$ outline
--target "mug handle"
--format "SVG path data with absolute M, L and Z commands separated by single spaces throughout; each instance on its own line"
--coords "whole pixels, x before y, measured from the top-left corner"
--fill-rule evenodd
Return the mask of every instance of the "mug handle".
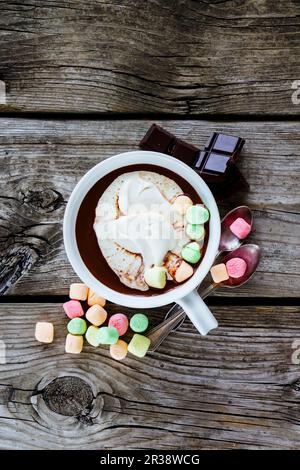
M 207 306 L 196 290 L 194 290 L 184 297 L 176 301 L 183 309 L 201 335 L 206 335 L 209 331 L 218 327 L 218 322 L 212 314 Z

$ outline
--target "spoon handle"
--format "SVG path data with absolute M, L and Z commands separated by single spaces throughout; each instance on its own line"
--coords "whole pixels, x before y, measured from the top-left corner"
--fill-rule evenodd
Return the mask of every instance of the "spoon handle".
M 169 334 L 172 330 L 176 328 L 184 319 L 186 315 L 180 306 L 180 309 L 161 323 L 152 329 L 147 335 L 151 342 L 149 349 L 149 351 L 155 351 Z
M 185 312 L 179 305 L 175 304 L 169 311 L 168 313 L 174 310 L 174 312 L 171 316 L 167 317 L 164 321 L 152 329 L 150 331 L 147 336 L 151 342 L 149 349 L 149 351 L 155 351 L 172 331 L 177 327 L 181 325 L 186 316 Z M 200 295 L 204 300 L 218 285 L 216 284 L 210 284 Z
M 199 293 L 200 297 L 201 295 L 202 299 L 204 299 L 211 294 L 213 290 L 217 288 L 220 285 L 213 283 L 211 283 L 211 284 L 201 291 Z

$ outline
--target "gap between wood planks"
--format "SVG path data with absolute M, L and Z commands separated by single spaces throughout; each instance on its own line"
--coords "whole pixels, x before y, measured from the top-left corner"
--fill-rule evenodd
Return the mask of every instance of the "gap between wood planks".
M 289 297 L 285 298 L 279 297 L 251 297 L 247 298 L 239 297 L 213 297 L 215 296 L 206 299 L 206 304 L 210 306 L 296 306 L 300 305 L 300 297 Z M 63 303 L 70 299 L 67 294 L 65 296 L 59 295 L 60 296 L 54 295 L 51 296 L 47 295 L 39 295 L 35 296 L 25 295 L 0 296 L 0 304 L 25 303 Z
M 104 113 L 78 112 L 74 113 L 62 112 L 16 112 L 12 111 L 10 112 L 0 112 L 0 118 L 15 118 L 26 119 L 49 120 L 53 119 L 58 120 L 97 120 L 101 121 L 128 120 L 158 120 L 162 121 L 173 120 L 183 121 L 196 120 L 230 122 L 246 121 L 255 122 L 265 122 L 269 121 L 280 122 L 294 122 L 300 121 L 300 111 L 298 115 L 288 115 L 266 114 L 258 115 L 236 114 L 234 116 L 221 114 L 195 114 L 193 113 L 184 115 L 177 113 Z

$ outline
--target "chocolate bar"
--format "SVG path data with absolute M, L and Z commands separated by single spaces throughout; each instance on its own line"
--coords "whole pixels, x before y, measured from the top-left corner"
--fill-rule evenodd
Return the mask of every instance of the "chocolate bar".
M 199 152 L 198 148 L 182 140 L 175 137 L 175 136 L 156 124 L 153 124 L 149 129 L 139 144 L 140 148 L 144 150 L 148 150 L 165 153 L 171 155 L 187 164 L 187 165 L 192 166 L 196 159 Z
M 161 127 L 153 124 L 148 131 L 140 143 L 140 148 L 165 153 L 174 157 L 182 161 L 192 167 L 195 171 L 199 173 L 209 186 L 216 198 L 219 200 L 226 198 L 238 191 L 245 191 L 249 190 L 249 185 L 235 164 L 240 154 L 245 142 L 242 138 L 215 132 L 211 136 L 205 146 L 203 151 L 192 145 L 178 138 Z
M 198 157 L 194 164 L 195 169 L 199 172 L 204 180 L 209 183 L 227 180 L 228 166 L 229 162 L 235 163 L 240 154 L 245 142 L 243 138 L 218 133 L 214 132 L 205 146 L 204 151 L 200 152 Z M 237 177 L 240 172 L 236 172 Z

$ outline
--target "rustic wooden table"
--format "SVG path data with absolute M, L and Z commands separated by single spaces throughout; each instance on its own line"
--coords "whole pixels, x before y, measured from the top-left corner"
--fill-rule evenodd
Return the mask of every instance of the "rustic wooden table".
M 146 1 L 62 0 L 0 1 L 0 79 L 6 84 L 6 103 L 0 104 L 0 201 L 1 293 L 0 339 L 5 342 L 7 363 L 0 365 L 0 446 L 4 449 L 99 449 L 150 448 L 163 449 L 300 448 L 300 367 L 294 341 L 300 340 L 299 275 L 300 196 L 299 163 L 299 104 L 292 102 L 293 82 L 300 78 L 299 42 L 300 10 L 299 0 L 202 0 L 150 0 Z M 120 152 L 133 149 L 153 121 L 201 147 L 214 129 L 244 136 L 247 140 L 240 166 L 251 185 L 251 192 L 242 198 L 232 199 L 220 208 L 222 213 L 240 203 L 247 203 L 254 211 L 255 219 L 251 241 L 262 245 L 263 257 L 256 276 L 240 290 L 221 290 L 207 301 L 221 326 L 206 337 L 200 337 L 188 321 L 155 352 L 140 360 L 130 356 L 121 364 L 114 362 L 104 348 L 93 349 L 87 346 L 79 357 L 64 354 L 65 318 L 61 310 L 70 282 L 76 278 L 65 256 L 62 241 L 62 220 L 66 202 L 74 185 L 87 170 L 103 159 Z M 34 341 L 34 322 L 47 319 L 54 322 L 57 335 L 51 347 Z M 149 311 L 153 325 L 162 320 L 166 308 Z M 120 310 L 118 306 L 108 305 L 109 312 Z

